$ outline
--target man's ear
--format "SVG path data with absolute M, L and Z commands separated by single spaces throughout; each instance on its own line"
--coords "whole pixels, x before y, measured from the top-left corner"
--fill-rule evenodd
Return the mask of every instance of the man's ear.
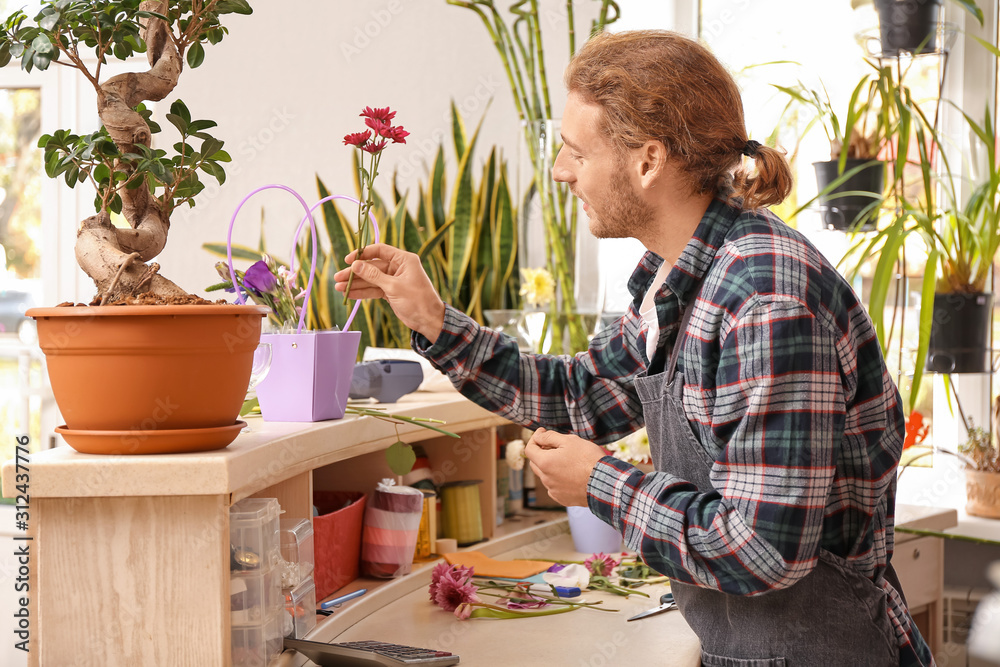
M 663 143 L 657 140 L 649 140 L 637 150 L 635 163 L 640 186 L 644 188 L 651 188 L 662 176 L 666 167 L 667 157 L 667 152 Z

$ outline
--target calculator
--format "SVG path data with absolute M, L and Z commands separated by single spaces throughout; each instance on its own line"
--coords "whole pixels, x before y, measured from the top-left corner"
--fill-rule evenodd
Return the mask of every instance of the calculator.
M 411 665 L 438 667 L 458 664 L 460 660 L 459 656 L 449 652 L 377 641 L 356 641 L 340 643 L 325 643 L 307 640 L 284 638 L 285 649 L 293 649 L 304 655 L 321 667 L 393 667 Z

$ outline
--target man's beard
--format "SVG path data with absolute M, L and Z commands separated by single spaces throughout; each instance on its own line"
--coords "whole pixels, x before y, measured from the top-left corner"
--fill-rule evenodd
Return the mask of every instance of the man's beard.
M 615 171 L 599 211 L 592 202 L 587 202 L 591 208 L 589 229 L 596 238 L 619 238 L 638 237 L 651 225 L 653 218 L 653 209 L 641 200 L 626 176 L 623 164 L 621 169 Z

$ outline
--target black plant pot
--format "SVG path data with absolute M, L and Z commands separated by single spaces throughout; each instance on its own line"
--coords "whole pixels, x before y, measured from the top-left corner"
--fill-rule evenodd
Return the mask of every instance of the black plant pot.
M 879 17 L 879 29 L 883 55 L 895 56 L 901 51 L 913 53 L 924 53 L 936 51 L 936 36 L 941 0 L 874 0 Z
M 856 227 L 858 217 L 865 209 L 870 207 L 877 197 L 881 197 L 884 183 L 884 163 L 877 161 L 854 159 L 847 159 L 843 174 L 868 163 L 870 166 L 864 167 L 834 188 L 827 190 L 841 175 L 838 171 L 839 162 L 836 160 L 812 163 L 816 172 L 820 206 L 823 223 L 826 227 L 839 230 L 855 228 L 861 231 L 875 230 L 875 211 L 871 210 L 858 227 Z M 853 195 L 839 196 L 840 192 L 856 191 L 871 192 L 874 196 Z
M 943 373 L 984 373 L 991 372 L 990 330 L 993 299 L 993 293 L 950 294 L 935 294 L 933 317 L 926 367 L 927 371 Z

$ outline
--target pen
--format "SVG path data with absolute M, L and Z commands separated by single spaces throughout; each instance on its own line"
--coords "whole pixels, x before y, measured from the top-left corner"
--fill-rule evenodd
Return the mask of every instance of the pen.
M 367 592 L 366 587 L 358 590 L 324 602 L 320 605 L 321 609 L 329 609 L 333 607 L 338 607 L 343 603 L 361 596 Z

